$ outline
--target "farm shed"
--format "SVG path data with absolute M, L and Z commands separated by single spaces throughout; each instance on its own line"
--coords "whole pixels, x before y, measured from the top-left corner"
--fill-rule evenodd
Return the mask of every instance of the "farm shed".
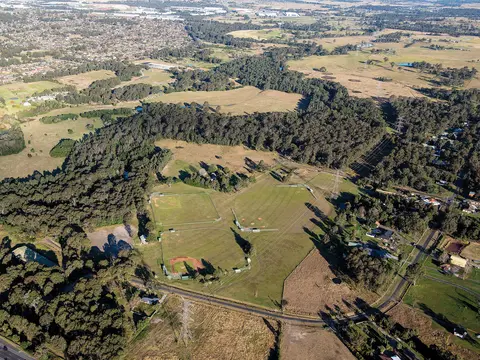
M 458 266 L 464 268 L 467 266 L 468 260 L 456 255 L 451 255 L 450 258 L 450 263 L 453 265 Z

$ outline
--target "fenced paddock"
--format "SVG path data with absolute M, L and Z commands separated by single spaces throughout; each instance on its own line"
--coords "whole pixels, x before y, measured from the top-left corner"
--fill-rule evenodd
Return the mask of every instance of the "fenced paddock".
M 213 223 L 219 220 L 220 216 L 217 211 L 208 193 L 172 194 L 153 193 L 150 198 L 150 202 L 156 223 L 163 226 L 169 226 L 208 223 Z

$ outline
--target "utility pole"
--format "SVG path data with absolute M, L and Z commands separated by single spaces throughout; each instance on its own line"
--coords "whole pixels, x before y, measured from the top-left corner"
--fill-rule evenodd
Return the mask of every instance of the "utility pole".
M 182 297 L 183 303 L 183 307 L 180 321 L 181 321 L 182 326 L 179 337 L 184 341 L 185 345 L 187 345 L 188 341 L 192 339 L 192 334 L 191 334 L 189 326 L 191 313 L 190 305 L 191 305 L 190 301 L 186 300 Z
M 337 198 L 339 194 L 339 186 L 340 170 L 338 169 L 337 168 L 334 180 L 334 183 L 331 195 L 332 200 L 333 199 L 337 199 Z
M 404 125 L 404 119 L 403 117 L 399 117 L 397 121 L 396 128 L 397 132 L 402 133 L 402 132 Z

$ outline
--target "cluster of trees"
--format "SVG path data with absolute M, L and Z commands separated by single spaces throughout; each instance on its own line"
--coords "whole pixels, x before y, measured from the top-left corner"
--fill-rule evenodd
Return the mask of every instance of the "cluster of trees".
M 361 287 L 364 287 L 372 291 L 374 291 L 380 288 L 390 276 L 393 269 L 393 266 L 387 260 L 371 256 L 361 249 L 357 248 L 351 248 L 344 259 L 345 263 L 345 271 L 356 284 Z
M 74 146 L 75 144 L 75 140 L 71 139 L 61 139 L 50 151 L 50 156 L 53 157 L 66 157 Z
M 35 106 L 29 107 L 25 110 L 23 110 L 17 113 L 16 116 L 21 119 L 29 117 L 32 117 L 47 113 L 48 112 L 52 110 L 62 108 L 66 106 L 59 101 L 53 100 L 49 100 L 38 104 L 35 104 Z
M 191 58 L 195 60 L 216 64 L 222 62 L 222 60 L 216 57 L 212 56 L 215 52 L 210 48 L 206 47 L 203 45 L 197 43 L 193 43 L 188 45 L 184 47 L 176 48 L 167 48 L 156 50 L 150 57 L 155 59 L 182 58 Z
M 429 346 L 423 343 L 418 337 L 419 333 L 417 329 L 406 328 L 392 320 L 390 316 L 370 307 L 362 300 L 358 299 L 354 305 L 358 307 L 358 311 L 365 312 L 369 321 L 361 325 L 357 324 L 351 321 L 344 323 L 338 327 L 338 334 L 357 358 L 364 359 L 377 358 L 387 350 L 392 351 L 392 345 L 391 338 L 401 339 L 395 341 L 396 352 L 400 354 L 412 354 L 411 350 L 405 347 L 405 345 L 421 354 L 426 358 L 430 359 L 447 360 L 463 360 L 449 351 L 434 344 Z
M 435 75 L 439 78 L 439 84 L 447 86 L 462 86 L 465 80 L 469 80 L 476 76 L 477 72 L 476 68 L 469 69 L 468 67 L 458 68 L 443 68 L 442 64 L 433 64 L 423 61 L 421 62 L 416 62 L 412 63 L 412 67 L 419 69 L 423 72 L 426 72 Z
M 52 116 L 46 116 L 41 118 L 40 121 L 41 122 L 45 124 L 52 124 L 68 120 L 74 120 L 78 119 L 79 115 L 77 114 L 69 113 L 65 113 L 67 114 L 63 114 Z
M 480 123 L 478 119 L 478 90 L 457 91 L 437 90 L 422 90 L 427 94 L 446 101 L 441 102 L 424 99 L 400 98 L 392 101 L 390 111 L 395 126 L 401 130 L 400 138 L 396 142 L 396 146 L 392 153 L 379 164 L 375 173 L 375 180 L 383 185 L 395 183 L 411 186 L 419 190 L 430 192 L 435 192 L 439 189 L 436 183 L 443 180 L 453 183 L 461 171 L 465 176 L 464 189 L 476 189 L 480 184 L 480 165 L 477 154 L 480 131 Z M 438 135 L 447 130 L 455 128 L 463 129 L 458 133 L 450 132 L 448 136 L 431 140 L 431 135 Z
M 25 147 L 25 142 L 24 135 L 20 127 L 13 127 L 7 130 L 0 130 L 0 156 L 14 154 L 21 152 Z
M 241 173 L 233 173 L 228 168 L 217 165 L 210 164 L 203 174 L 197 171 L 185 173 L 181 177 L 184 182 L 189 185 L 213 189 L 222 192 L 229 192 L 238 191 L 243 188 L 247 187 L 250 183 L 255 182 L 255 177 L 246 175 Z
M 166 90 L 166 92 L 175 91 L 208 91 L 229 90 L 235 88 L 235 83 L 224 73 L 213 71 L 189 70 L 184 71 L 180 70 L 175 70 L 172 74 L 175 76 L 176 80 L 172 87 Z
M 24 348 L 33 352 L 37 358 L 47 358 L 51 351 L 70 359 L 111 359 L 119 356 L 134 333 L 135 326 L 129 306 L 124 285 L 137 266 L 138 260 L 126 249 L 111 255 L 99 254 L 95 257 L 90 254 L 90 243 L 82 229 L 75 226 L 69 226 L 62 230 L 60 235 L 62 266 L 48 267 L 34 261 L 20 259 L 11 252 L 14 248 L 7 237 L 0 241 L 0 334 L 22 344 Z
M 226 35 L 230 32 L 240 30 L 258 30 L 262 28 L 258 25 L 256 25 L 249 23 L 229 23 L 213 21 L 200 21 L 192 20 L 187 23 L 185 28 L 191 38 L 195 41 L 199 39 L 209 42 L 240 48 L 246 48 L 251 47 L 251 43 L 255 40 L 251 39 L 236 38 L 231 35 Z
M 460 238 L 469 240 L 473 240 L 480 239 L 480 220 L 477 218 L 463 214 L 463 213 L 456 209 L 451 209 L 441 213 L 442 214 L 440 222 L 442 230 L 446 233 L 451 235 L 456 238 Z
M 118 101 L 128 101 L 141 99 L 153 94 L 163 92 L 163 87 L 149 85 L 141 83 L 128 85 L 120 87 L 115 87 L 121 84 L 120 78 L 116 77 L 106 79 L 94 81 L 89 87 L 79 92 L 75 91 L 71 92 L 66 95 L 61 95 L 57 96 L 57 100 L 61 100 L 71 104 L 92 103 L 102 103 L 107 104 L 114 103 Z
M 347 45 L 339 46 L 335 47 L 330 54 L 331 55 L 344 55 L 348 54 L 348 52 L 357 50 L 359 46 L 351 44 L 345 44 Z
M 457 157 L 456 153 L 452 153 L 459 163 L 455 164 L 449 164 L 444 160 L 440 160 L 446 165 L 436 165 L 437 158 L 433 149 L 419 144 L 406 141 L 397 141 L 396 146 L 391 154 L 386 157 L 378 166 L 373 176 L 377 182 L 383 186 L 387 186 L 395 184 L 412 187 L 418 190 L 433 193 L 437 193 L 439 189 L 437 182 L 441 181 L 454 182 L 457 176 L 455 171 L 450 170 L 452 166 L 461 167 L 462 163 L 464 159 Z
M 337 262 L 335 268 L 338 276 L 352 283 L 356 286 L 366 288 L 372 291 L 378 290 L 390 276 L 393 270 L 393 266 L 388 260 L 371 256 L 361 249 L 347 246 L 347 241 L 355 241 L 347 233 L 341 224 L 334 224 L 321 240 L 322 244 L 322 251 L 328 254 L 326 258 L 343 259 L 343 261 Z
M 430 221 L 436 218 L 438 214 L 437 208 L 424 204 L 419 203 L 413 199 L 408 199 L 401 196 L 386 196 L 376 192 L 371 195 L 356 196 L 345 203 L 345 209 L 340 214 L 343 219 L 355 218 L 371 227 L 375 227 L 378 220 L 382 225 L 396 229 L 404 233 L 411 234 L 421 234 L 427 227 Z
M 80 117 L 85 118 L 96 118 L 101 117 L 106 115 L 115 116 L 126 116 L 133 115 L 134 111 L 130 108 L 115 108 L 113 109 L 107 109 L 93 110 L 85 112 L 79 113 Z
M 374 42 L 379 43 L 389 43 L 393 42 L 394 43 L 398 43 L 400 42 L 402 37 L 407 36 L 410 34 L 399 31 L 395 32 L 383 34 L 379 35 L 374 41 Z
M 130 108 L 116 108 L 114 109 L 110 109 L 94 110 L 81 113 L 80 116 L 84 118 L 100 118 L 104 125 L 109 125 L 119 117 L 125 117 L 130 116 L 134 114 L 134 110 Z
M 243 144 L 251 148 L 262 150 L 276 151 L 297 161 L 314 164 L 320 164 L 330 166 L 341 166 L 354 160 L 358 153 L 365 151 L 366 143 L 372 141 L 372 132 L 378 131 L 377 126 L 381 126 L 376 122 L 368 122 L 359 117 L 364 109 L 358 109 L 356 118 L 352 108 L 352 114 L 343 116 L 328 112 L 309 114 L 302 116 L 295 112 L 285 113 L 267 113 L 229 117 L 221 114 L 202 111 L 194 108 L 183 109 L 178 106 L 158 103 L 153 103 L 145 106 L 143 112 L 137 116 L 144 117 L 157 127 L 156 132 L 166 138 L 171 138 L 199 143 L 209 143 L 229 145 L 236 145 Z

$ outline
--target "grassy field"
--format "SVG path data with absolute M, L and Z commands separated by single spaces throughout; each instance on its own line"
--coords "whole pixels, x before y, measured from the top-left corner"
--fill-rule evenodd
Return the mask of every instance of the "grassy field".
M 316 187 L 322 190 L 327 196 L 334 190 L 336 178 L 336 175 L 330 173 L 322 172 L 307 183 Z M 340 192 L 348 193 L 358 195 L 359 193 L 358 187 L 352 182 L 345 178 L 339 177 L 338 188 Z
M 39 171 L 52 170 L 63 164 L 63 158 L 52 158 L 49 154 L 50 150 L 63 138 L 79 139 L 91 130 L 86 129 L 86 124 L 92 124 L 96 129 L 103 125 L 99 119 L 86 119 L 80 118 L 74 121 L 72 120 L 65 121 L 54 124 L 44 124 L 39 121 L 40 117 L 58 115 L 68 113 L 73 113 L 77 114 L 88 111 L 101 109 L 126 108 L 133 108 L 141 103 L 137 101 L 119 103 L 114 106 L 110 105 L 82 105 L 53 110 L 48 113 L 36 117 L 32 120 L 21 125 L 24 135 L 26 143 L 26 147 L 21 153 L 0 157 L 0 179 L 8 177 L 21 177 L 29 175 L 35 170 Z M 72 129 L 73 133 L 69 134 L 68 129 Z M 32 154 L 31 159 L 27 155 L 28 153 Z M 34 152 L 30 151 L 34 148 Z
M 360 97 L 389 97 L 393 95 L 400 96 L 422 96 L 413 88 L 418 87 L 432 87 L 430 81 L 433 77 L 415 70 L 391 65 L 391 61 L 395 63 L 422 61 L 433 63 L 441 63 L 445 67 L 478 67 L 476 60 L 480 59 L 480 39 L 472 37 L 431 36 L 423 33 L 416 33 L 410 38 L 403 38 L 400 43 L 373 43 L 373 48 L 384 52 L 377 54 L 373 54 L 370 48 L 352 52 L 346 55 L 324 56 L 313 56 L 289 62 L 291 69 L 303 72 L 310 77 L 315 77 L 338 82 L 347 87 L 352 95 Z M 357 45 L 363 42 L 370 43 L 376 38 L 372 36 L 349 36 L 347 37 L 319 39 L 315 41 L 330 50 L 337 46 L 352 44 Z M 433 50 L 425 48 L 431 44 L 454 47 L 465 50 Z M 465 83 L 466 89 L 480 86 L 480 80 L 477 78 Z M 327 72 L 321 73 L 312 69 L 326 66 Z M 378 64 L 366 64 L 366 60 L 379 60 Z M 375 80 L 381 77 L 390 78 L 389 82 Z M 431 39 L 430 43 L 418 41 L 423 38 Z M 418 40 L 415 44 L 405 47 L 414 40 Z M 393 32 L 387 29 L 381 33 Z
M 251 38 L 257 40 L 266 40 L 286 38 L 292 37 L 291 33 L 284 31 L 280 29 L 273 28 L 273 29 L 249 30 L 242 30 L 234 31 L 227 34 L 234 37 L 239 38 Z
M 61 77 L 57 79 L 60 83 L 67 85 L 71 85 L 75 86 L 79 90 L 87 88 L 92 82 L 109 78 L 116 76 L 112 71 L 108 70 L 98 70 L 79 74 Z
M 87 124 L 91 124 L 97 128 L 102 126 L 101 120 L 85 119 L 80 118 L 74 121 L 70 120 L 54 124 L 43 124 L 38 119 L 21 125 L 25 137 L 26 147 L 21 153 L 0 157 L 0 179 L 8 177 L 21 177 L 26 176 L 32 173 L 36 170 L 40 171 L 51 170 L 55 169 L 63 163 L 64 158 L 52 158 L 49 154 L 51 148 L 57 144 L 61 139 L 66 138 L 79 139 L 86 133 L 90 132 L 86 127 Z M 74 130 L 72 134 L 68 134 L 68 129 Z M 31 158 L 27 156 L 30 152 Z
M 247 86 L 245 87 L 228 91 L 215 91 L 179 92 L 167 94 L 156 94 L 149 97 L 144 101 L 172 103 L 196 102 L 202 105 L 206 100 L 212 108 L 221 107 L 221 112 L 225 113 L 240 114 L 259 112 L 282 111 L 293 111 L 296 107 L 302 96 L 297 94 L 292 94 L 271 90 L 262 91 L 254 87 Z
M 175 233 L 165 233 L 162 237 L 162 243 L 152 243 L 140 248 L 145 262 L 159 273 L 162 259 L 166 262 L 173 257 L 184 256 L 207 260 L 214 266 L 228 271 L 222 275 L 221 281 L 210 284 L 208 291 L 219 295 L 270 307 L 276 307 L 275 301 L 280 302 L 282 297 L 283 281 L 314 246 L 305 229 L 314 229 L 315 225 L 310 220 L 313 215 L 305 203 L 313 203 L 329 215 L 332 210 L 331 205 L 322 198 L 315 200 L 308 191 L 303 188 L 278 187 L 282 184 L 266 173 L 259 176 L 256 183 L 238 193 L 230 194 L 208 191 L 222 220 L 214 223 L 184 226 L 175 226 Z M 239 244 L 247 240 L 252 246 L 253 250 L 250 256 L 252 260 L 251 269 L 238 274 L 233 273 L 232 268 L 245 266 L 245 261 L 243 251 Z M 232 209 L 235 211 L 241 224 L 246 227 L 256 227 L 260 229 L 276 229 L 276 231 L 253 233 L 239 231 L 235 225 Z M 203 190 L 176 183 L 171 187 L 158 187 L 154 191 L 187 192 Z M 196 281 L 178 282 L 178 285 L 205 292 L 205 287 Z M 187 160 L 178 158 L 172 161 Z M 302 180 L 294 177 L 294 181 Z
M 441 280 L 450 282 L 460 286 L 468 288 L 479 293 L 480 295 L 480 282 L 477 281 L 480 276 L 480 270 L 475 268 L 471 268 L 471 272 L 466 279 L 462 279 L 452 276 L 445 275 L 439 272 L 440 268 L 434 264 L 429 260 L 425 265 L 425 270 L 427 275 Z
M 219 218 L 218 214 L 210 198 L 209 194 L 205 193 L 194 193 L 190 194 L 170 194 L 162 196 L 151 196 L 151 203 L 154 213 L 156 222 L 160 225 L 169 226 L 191 223 L 212 222 Z
M 472 295 L 460 289 L 428 279 L 421 279 L 416 286 L 411 287 L 404 299 L 407 304 L 421 309 L 428 314 L 429 312 L 434 313 L 437 317 L 441 314 L 445 316 L 448 320 L 456 324 L 463 326 L 476 332 L 480 332 L 480 324 L 477 317 L 478 305 L 477 299 Z
M 242 267 L 245 263 L 244 255 L 242 251 L 235 241 L 232 231 L 229 229 L 221 229 L 212 228 L 208 229 L 200 229 L 184 230 L 174 233 L 167 233 L 162 236 L 162 242 L 164 259 L 167 264 L 169 259 L 181 256 L 193 257 L 200 260 L 204 259 L 211 263 L 215 268 L 230 269 L 234 267 Z
M 246 168 L 245 159 L 247 158 L 257 163 L 262 161 L 269 166 L 273 166 L 278 157 L 277 153 L 265 151 L 257 151 L 249 149 L 243 146 L 228 146 L 209 144 L 201 144 L 189 143 L 177 140 L 164 139 L 154 143 L 159 147 L 170 149 L 173 154 L 173 158 L 162 171 L 162 174 L 166 176 L 178 176 L 181 170 L 189 171 L 192 167 L 198 170 L 200 168 L 199 164 L 202 162 L 209 164 L 214 164 L 229 168 L 232 172 L 245 172 Z
M 2 85 L 0 87 L 0 96 L 4 99 L 6 103 L 5 107 L 0 107 L 0 116 L 3 114 L 8 114 L 15 113 L 19 111 L 28 109 L 29 108 L 23 105 L 27 98 L 33 95 L 34 93 L 56 88 L 62 85 L 53 82 L 47 81 L 40 81 L 38 82 L 27 83 L 19 82 L 10 84 Z
M 289 65 L 291 69 L 305 73 L 309 77 L 321 78 L 325 80 L 330 80 L 341 83 L 348 89 L 351 95 L 359 97 L 389 97 L 393 95 L 402 96 L 422 96 L 411 87 L 429 87 L 428 81 L 421 79 L 416 71 L 408 69 L 399 70 L 396 67 L 392 68 L 388 62 L 383 62 L 378 65 L 367 65 L 366 61 L 374 57 L 379 59 L 384 57 L 371 54 L 363 51 L 352 52 L 347 55 L 317 56 L 306 57 L 300 60 L 290 61 Z M 380 77 L 385 77 L 393 80 L 389 82 L 383 82 L 375 79 Z M 324 67 L 328 70 L 326 73 L 319 72 L 312 69 Z
M 137 84 L 146 84 L 159 86 L 162 85 L 166 85 L 173 80 L 171 74 L 163 70 L 159 69 L 149 69 L 143 71 L 142 76 L 135 78 L 130 81 L 123 82 L 119 87 L 128 85 Z

